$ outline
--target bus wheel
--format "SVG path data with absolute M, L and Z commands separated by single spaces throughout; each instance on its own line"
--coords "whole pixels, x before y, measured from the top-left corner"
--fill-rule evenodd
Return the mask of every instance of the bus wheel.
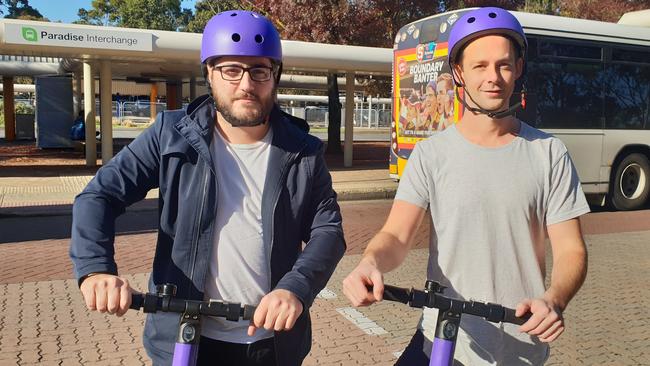
M 642 208 L 648 199 L 650 192 L 650 163 L 647 156 L 641 153 L 632 153 L 624 158 L 617 167 L 614 181 L 612 182 L 611 195 L 611 205 L 618 210 L 632 210 Z

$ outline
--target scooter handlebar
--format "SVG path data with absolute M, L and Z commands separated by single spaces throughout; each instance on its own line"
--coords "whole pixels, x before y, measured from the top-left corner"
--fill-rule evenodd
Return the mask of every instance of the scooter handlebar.
M 413 307 L 419 308 L 426 307 L 448 310 L 452 308 L 456 311 L 463 313 L 482 317 L 491 322 L 499 322 L 510 323 L 520 325 L 524 324 L 532 315 L 531 313 L 524 314 L 522 317 L 515 316 L 515 309 L 508 308 L 497 304 L 458 300 L 445 297 L 438 293 L 428 293 L 424 291 L 404 288 L 388 285 L 384 285 L 384 290 L 383 299 L 403 303 Z M 372 287 L 369 286 L 367 290 L 372 291 Z
M 169 296 L 161 296 L 154 294 L 150 294 L 132 293 L 132 299 L 130 309 L 138 310 L 142 310 L 146 313 L 167 312 L 180 313 L 191 312 L 209 316 L 222 317 L 232 321 L 252 319 L 257 306 L 247 305 L 242 305 L 238 303 L 231 303 L 213 300 L 207 301 L 188 300 L 176 298 Z

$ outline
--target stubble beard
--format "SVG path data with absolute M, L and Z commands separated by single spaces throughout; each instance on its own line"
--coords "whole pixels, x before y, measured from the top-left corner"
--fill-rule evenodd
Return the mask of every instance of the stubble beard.
M 212 94 L 215 101 L 215 107 L 224 119 L 234 127 L 254 127 L 265 123 L 269 116 L 274 104 L 276 91 L 275 89 L 267 100 L 262 100 L 259 96 L 252 94 L 236 96 L 229 105 L 223 98 L 218 97 L 216 92 Z M 246 116 L 237 116 L 233 109 L 233 105 L 236 100 L 243 97 L 254 98 L 259 105 L 253 114 L 246 113 Z

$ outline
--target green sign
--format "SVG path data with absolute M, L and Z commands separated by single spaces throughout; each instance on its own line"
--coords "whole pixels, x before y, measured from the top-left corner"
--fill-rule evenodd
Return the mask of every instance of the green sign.
M 22 27 L 22 35 L 25 40 L 33 42 L 37 42 L 38 40 L 38 36 L 37 32 L 34 28 L 26 27 Z
M 101 49 L 151 52 L 153 45 L 153 35 L 145 31 L 124 31 L 103 27 L 93 27 L 74 25 L 67 26 L 63 24 L 38 22 L 31 22 L 25 24 L 15 23 L 8 23 L 0 24 L 0 33 L 4 33 L 1 37 L 0 44 L 19 44 L 33 47 L 48 46 L 71 47 L 94 49 Z M 0 0 L 0 5 L 4 2 Z

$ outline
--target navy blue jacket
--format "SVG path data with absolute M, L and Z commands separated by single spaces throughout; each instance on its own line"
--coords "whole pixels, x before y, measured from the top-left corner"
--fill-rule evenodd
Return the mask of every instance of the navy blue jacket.
M 167 111 L 158 115 L 155 123 L 99 170 L 87 187 L 75 198 L 70 253 L 78 281 L 90 273 L 119 273 L 114 258 L 114 224 L 116 217 L 124 212 L 126 207 L 144 198 L 149 189 L 159 188 L 159 225 L 156 251 L 148 291 L 155 292 L 155 285 L 166 283 L 177 284 L 179 298 L 202 299 L 213 241 L 213 232 L 218 202 L 214 166 L 209 148 L 215 126 L 215 114 L 212 97 L 204 96 L 194 101 L 186 110 Z M 309 309 L 318 293 L 326 284 L 345 251 L 341 217 L 330 175 L 324 162 L 322 142 L 297 126 L 296 121 L 275 108 L 270 117 L 273 138 L 262 201 L 263 243 L 271 248 L 271 274 L 272 288 L 289 290 L 301 300 L 305 309 L 291 330 L 274 334 L 278 365 L 299 365 L 311 348 L 311 329 Z M 156 365 L 170 364 L 179 322 L 179 314 L 148 314 L 144 332 L 145 348 Z

